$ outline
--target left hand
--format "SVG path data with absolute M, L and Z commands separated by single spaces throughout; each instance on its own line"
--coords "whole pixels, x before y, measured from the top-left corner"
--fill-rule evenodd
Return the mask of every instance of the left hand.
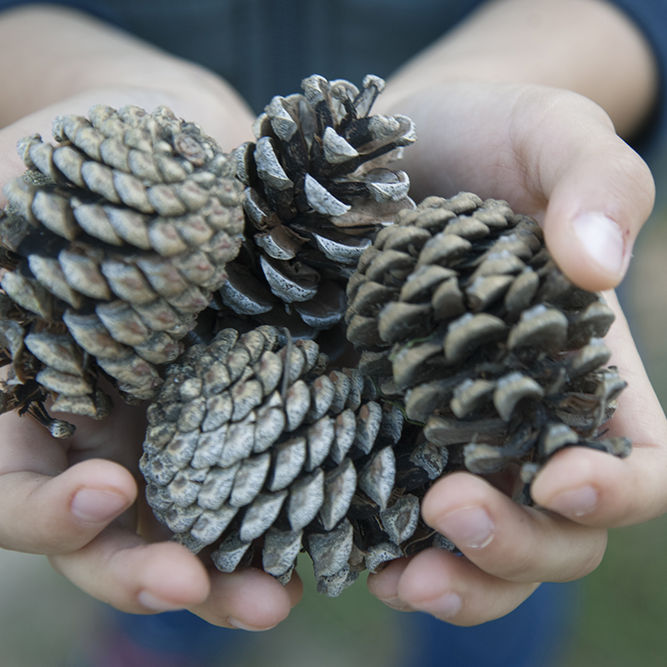
M 667 470 L 667 422 L 634 347 L 627 325 L 612 294 L 607 300 L 617 311 L 617 319 L 608 335 L 608 343 L 615 351 L 612 361 L 630 385 L 620 396 L 618 408 L 610 424 L 611 434 L 622 434 L 633 440 L 633 452 L 625 460 L 588 448 L 567 448 L 557 453 L 537 476 L 530 489 L 537 507 L 520 506 L 482 477 L 459 471 L 445 476 L 430 488 L 422 504 L 424 521 L 456 543 L 465 557 L 458 557 L 444 550 L 429 549 L 411 558 L 393 562 L 379 574 L 369 577 L 369 590 L 390 606 L 406 611 L 420 610 L 457 625 L 475 625 L 504 615 L 514 609 L 544 581 L 565 582 L 583 577 L 598 566 L 606 550 L 607 528 L 643 522 L 667 512 L 667 494 L 664 481 Z
M 422 504 L 422 515 L 428 524 L 449 538 L 461 549 L 464 558 L 434 548 L 395 562 L 369 580 L 370 591 L 394 608 L 425 611 L 457 625 L 473 625 L 499 617 L 513 610 L 544 581 L 570 581 L 588 574 L 600 563 L 606 547 L 606 528 L 645 521 L 667 511 L 667 420 L 649 382 L 616 299 L 611 293 L 608 297 L 618 316 L 607 337 L 613 362 L 630 385 L 619 397 L 618 408 L 609 425 L 611 432 L 632 439 L 634 450 L 626 460 L 581 447 L 560 450 L 537 476 L 530 489 L 537 507 L 519 506 L 486 479 L 464 472 L 449 473 L 432 486 Z M 593 290 L 614 287 L 625 273 L 633 241 L 653 204 L 653 181 L 646 165 L 615 133 L 605 113 L 591 101 L 569 92 L 542 87 L 486 84 L 453 84 L 449 90 L 440 90 L 443 100 L 426 98 L 439 92 L 429 91 L 406 112 L 415 119 L 420 138 L 414 150 L 406 152 L 411 178 L 416 181 L 419 194 L 452 194 L 462 189 L 508 200 L 516 212 L 529 213 L 543 222 L 547 244 L 562 270 L 578 285 Z M 597 224 L 598 213 L 614 222 Z M 611 241 L 603 233 L 611 229 Z

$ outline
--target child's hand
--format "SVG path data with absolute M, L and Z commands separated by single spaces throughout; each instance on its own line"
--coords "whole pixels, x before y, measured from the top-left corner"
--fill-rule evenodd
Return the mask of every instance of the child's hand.
M 502 616 L 522 602 L 543 581 L 567 581 L 586 575 L 599 564 L 606 546 L 606 528 L 645 521 L 666 511 L 667 421 L 648 380 L 613 293 L 608 294 L 609 303 L 617 309 L 617 319 L 608 336 L 614 362 L 630 385 L 620 396 L 618 409 L 610 425 L 613 433 L 631 438 L 635 450 L 624 460 L 585 448 L 569 448 L 557 454 L 535 479 L 530 492 L 540 509 L 521 507 L 481 477 L 455 472 L 436 483 L 424 499 L 422 512 L 427 523 L 456 543 L 466 557 L 431 549 L 408 560 L 397 561 L 369 580 L 370 590 L 393 607 L 426 611 L 456 624 L 471 625 Z M 395 108 L 414 116 L 420 138 L 413 150 L 406 152 L 406 164 L 419 192 L 448 195 L 462 189 L 509 200 L 515 211 L 531 214 L 544 222 L 547 244 L 562 269 L 575 283 L 593 290 L 617 285 L 625 272 L 635 236 L 652 209 L 654 184 L 646 164 L 616 135 L 606 114 L 595 104 L 575 94 L 544 87 L 485 84 L 456 84 L 427 91 Z
M 597 567 L 606 549 L 606 528 L 638 523 L 660 515 L 667 510 L 667 492 L 663 478 L 667 469 L 667 421 L 646 376 L 622 314 L 617 310 L 617 319 L 608 336 L 608 343 L 614 351 L 613 362 L 630 385 L 619 397 L 619 406 L 610 424 L 612 434 L 625 435 L 633 441 L 633 452 L 626 460 L 586 448 L 568 448 L 556 454 L 534 480 L 530 491 L 539 509 L 517 505 L 483 478 L 462 472 L 445 476 L 432 487 L 424 499 L 422 513 L 427 523 L 456 543 L 465 557 L 430 548 L 409 560 L 396 561 L 368 580 L 371 591 L 394 608 L 425 611 L 455 624 L 473 625 L 505 615 L 526 599 L 542 581 L 567 581 L 583 577 Z M 610 305 L 617 307 L 612 294 L 608 295 Z

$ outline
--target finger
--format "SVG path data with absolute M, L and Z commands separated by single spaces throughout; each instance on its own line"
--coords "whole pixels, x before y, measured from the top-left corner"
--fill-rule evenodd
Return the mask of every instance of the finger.
M 606 530 L 582 526 L 561 517 L 517 504 L 480 477 L 464 473 L 452 473 L 436 483 L 424 497 L 422 512 L 425 522 L 451 540 L 471 562 L 486 573 L 509 581 L 522 582 L 549 581 L 567 581 L 582 577 L 598 566 L 606 547 Z
M 410 561 L 410 558 L 402 558 L 390 562 L 381 570 L 377 573 L 369 573 L 367 580 L 367 585 L 370 592 L 385 604 L 395 610 L 406 612 L 415 610 L 408 603 L 398 597 L 398 588 L 400 580 Z
M 137 495 L 136 482 L 128 471 L 116 463 L 97 459 L 80 463 L 55 476 L 26 471 L 9 472 L 0 476 L 0 546 L 7 549 L 29 552 L 50 554 L 73 551 L 80 548 L 92 540 L 115 518 L 131 506 Z
M 393 604 L 391 606 L 401 605 L 405 609 L 424 611 L 450 623 L 463 626 L 474 625 L 498 618 L 510 612 L 528 597 L 538 586 L 534 583 L 514 583 L 497 578 L 484 572 L 464 558 L 440 549 L 428 549 L 421 552 L 408 561 L 398 563 L 398 577 L 396 569 L 380 582 L 385 572 L 375 576 L 372 590 L 377 590 Z
M 145 435 L 146 424 L 145 419 L 146 405 L 131 406 L 123 402 L 114 389 L 109 389 L 108 393 L 112 397 L 113 405 L 111 413 L 100 422 L 86 417 L 68 416 L 68 420 L 75 424 L 76 430 L 73 436 L 67 439 L 69 462 L 75 462 L 93 457 L 109 459 L 118 462 L 139 477 L 138 464 L 141 452 L 141 444 Z
M 655 186 L 649 169 L 642 159 L 616 135 L 611 122 L 603 111 L 587 99 L 565 92 L 554 97 L 548 109 L 536 114 L 530 102 L 523 106 L 516 125 L 522 128 L 517 144 L 529 178 L 535 181 L 534 187 L 543 193 L 548 203 L 544 220 L 546 243 L 557 264 L 574 283 L 588 290 L 601 290 L 615 287 L 626 273 L 636 235 L 651 213 L 655 196 Z
M 657 457 L 655 452 L 645 449 L 637 449 L 625 460 L 616 459 L 606 454 L 581 448 L 574 448 L 558 453 L 540 478 L 535 480 L 533 495 L 538 504 L 584 525 L 592 526 L 617 527 L 640 523 L 664 514 L 667 509 L 664 487 L 664 481 L 667 474 L 667 458 L 662 451 Z
M 609 434 L 626 436 L 632 440 L 633 450 L 628 458 L 620 459 L 600 452 L 579 448 L 566 449 L 556 454 L 536 477 L 531 488 L 532 496 L 537 503 L 583 524 L 608 527 L 634 524 L 659 516 L 667 511 L 667 492 L 664 481 L 667 474 L 667 420 L 643 367 L 624 317 L 613 294 L 607 294 L 607 301 L 616 312 L 617 317 L 606 339 L 613 352 L 611 361 L 618 366 L 620 374 L 628 382 L 628 386 L 619 396 L 617 409 L 610 426 Z
M 292 607 L 298 603 L 302 594 L 302 584 L 298 576 L 294 575 L 285 587 L 273 577 L 257 569 L 252 568 L 229 574 L 215 573 L 211 574 L 211 592 L 206 601 L 191 608 L 191 611 L 214 625 L 254 631 L 270 629 L 286 618 Z
M 110 527 L 82 549 L 68 554 L 59 554 L 49 557 L 53 566 L 79 588 L 96 598 L 126 612 L 135 613 L 154 613 L 190 607 L 202 603 L 209 595 L 209 576 L 201 561 L 185 547 L 174 542 L 148 544 L 134 534 L 116 527 Z
M 595 152 L 579 156 L 576 163 L 572 163 L 552 191 L 545 219 L 545 237 L 547 245 L 559 266 L 574 283 L 589 290 L 611 289 L 619 284 L 626 272 L 635 240 L 640 228 L 649 217 L 653 204 L 653 182 L 647 167 L 620 139 L 613 137 L 604 145 L 600 141 Z

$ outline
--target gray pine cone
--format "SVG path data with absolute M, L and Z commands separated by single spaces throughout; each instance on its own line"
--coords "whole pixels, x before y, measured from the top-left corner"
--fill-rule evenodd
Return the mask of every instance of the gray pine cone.
M 376 76 L 366 75 L 361 90 L 346 80 L 329 81 L 315 74 L 302 82 L 303 94 L 274 97 L 255 124 L 256 142 L 247 143 L 236 150 L 238 178 L 247 186 L 244 203 L 246 218 L 246 237 L 244 249 L 238 259 L 229 268 L 229 279 L 221 293 L 223 302 L 235 312 L 265 321 L 276 321 L 276 311 L 287 310 L 315 330 L 331 328 L 342 319 L 345 308 L 345 282 L 354 269 L 359 256 L 383 222 L 391 220 L 400 209 L 414 206 L 408 196 L 409 180 L 404 172 L 392 171 L 385 166 L 401 148 L 415 141 L 413 124 L 407 117 L 368 115 L 385 82 Z
M 254 560 L 282 582 L 289 581 L 297 554 L 305 547 L 311 556 L 320 590 L 335 596 L 365 568 L 375 569 L 384 561 L 404 555 L 418 532 L 419 499 L 406 491 L 406 474 L 422 482 L 427 478 L 423 457 L 408 461 L 397 446 L 403 431 L 403 414 L 391 404 L 377 402 L 357 371 L 348 369 L 325 371 L 325 360 L 314 341 L 292 341 L 275 327 L 261 326 L 241 335 L 234 329 L 221 330 L 210 345 L 196 345 L 168 369 L 163 387 L 148 410 L 148 427 L 140 467 L 147 481 L 147 499 L 157 517 L 191 550 L 212 549 L 212 560 L 225 573 Z
M 36 403 L 33 412 L 43 414 L 43 400 L 54 397 L 53 410 L 98 417 L 105 415 L 108 401 L 96 385 L 99 373 L 106 375 L 129 400 L 151 398 L 161 381 L 158 367 L 177 358 L 182 350 L 181 338 L 194 326 L 196 314 L 208 306 L 213 292 L 226 280 L 225 265 L 238 254 L 243 226 L 240 185 L 235 179 L 232 161 L 196 125 L 176 118 L 166 107 L 149 114 L 138 107 L 113 108 L 97 105 L 87 117 L 61 116 L 54 121 L 55 146 L 35 135 L 21 140 L 18 149 L 29 171 L 6 187 L 8 203 L 0 218 L 1 263 L 5 269 L 1 282 L 7 300 L 0 323 L 0 342 L 12 369 L 5 393 L 6 408 Z
M 527 484 L 552 453 L 568 445 L 585 445 L 623 456 L 629 454 L 630 444 L 625 438 L 604 438 L 604 424 L 614 411 L 616 397 L 625 386 L 614 367 L 604 368 L 611 355 L 602 340 L 613 320 L 613 314 L 600 295 L 577 288 L 564 277 L 546 251 L 538 223 L 527 217 L 514 214 L 506 203 L 462 193 L 447 200 L 431 196 L 414 210 L 400 212 L 396 224 L 379 231 L 373 246 L 365 251 L 348 285 L 347 338 L 363 351 L 359 369 L 376 380 L 385 395 L 403 397 L 407 418 L 423 425 L 427 441 L 451 451 L 449 470 L 459 465 L 477 473 L 496 472 L 511 463 L 521 463 L 521 477 Z

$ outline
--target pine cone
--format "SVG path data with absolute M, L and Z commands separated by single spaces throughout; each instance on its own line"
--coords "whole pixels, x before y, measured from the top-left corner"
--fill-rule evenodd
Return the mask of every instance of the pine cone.
M 243 144 L 236 152 L 238 177 L 247 185 L 244 204 L 247 231 L 243 252 L 229 268 L 229 280 L 222 289 L 222 300 L 233 312 L 272 322 L 278 321 L 284 308 L 315 330 L 331 328 L 343 317 L 345 306 L 345 284 L 364 248 L 369 245 L 376 230 L 403 208 L 415 206 L 408 196 L 409 182 L 406 173 L 391 171 L 384 166 L 396 153 L 396 149 L 412 143 L 415 139 L 413 123 L 404 116 L 369 116 L 371 107 L 384 85 L 384 80 L 370 75 L 364 78 L 362 91 L 346 80 L 329 81 L 315 74 L 301 82 L 304 93 L 283 97 L 275 96 L 255 124 L 256 142 Z
M 177 358 L 182 350 L 181 338 L 194 326 L 196 314 L 204 309 L 225 279 L 225 264 L 237 255 L 242 233 L 241 187 L 235 179 L 231 160 L 196 125 L 182 121 L 163 107 L 150 114 L 134 106 L 115 110 L 101 105 L 90 110 L 90 118 L 63 115 L 54 121 L 55 146 L 35 135 L 21 140 L 18 149 L 29 171 L 6 187 L 8 203 L 0 218 L 1 262 L 5 270 L 1 283 L 5 296 L 0 332 L 5 361 L 13 364 L 4 399 L 6 408 L 26 407 L 57 430 L 60 424 L 45 417 L 42 404 L 47 397 L 55 397 L 52 410 L 102 417 L 107 412 L 107 399 L 97 385 L 98 375 L 107 375 L 128 399 L 151 398 L 160 382 L 158 367 Z
M 629 453 L 630 443 L 624 438 L 604 438 L 604 425 L 614 409 L 616 397 L 625 386 L 614 367 L 603 368 L 611 355 L 602 340 L 613 320 L 613 314 L 600 295 L 577 288 L 565 278 L 546 251 L 539 225 L 531 218 L 514 214 L 506 203 L 462 193 L 448 200 L 432 197 L 423 201 L 415 210 L 400 212 L 395 225 L 384 228 L 359 260 L 358 271 L 348 282 L 348 339 L 363 351 L 359 369 L 374 378 L 386 396 L 404 397 L 407 418 L 423 425 L 426 439 L 438 447 L 452 450 L 449 470 L 455 467 L 454 461 L 475 473 L 491 473 L 505 468 L 511 463 L 521 463 L 521 477 L 527 484 L 552 453 L 569 445 L 586 445 L 622 456 Z
M 428 476 L 423 456 L 402 456 L 398 441 L 409 434 L 403 430 L 402 412 L 390 404 L 377 402 L 357 371 L 349 369 L 325 371 L 326 361 L 313 341 L 292 341 L 274 327 L 261 326 L 241 335 L 231 328 L 219 332 L 211 344 L 192 347 L 177 364 L 169 366 L 164 384 L 148 411 L 148 427 L 140 467 L 147 481 L 147 498 L 157 517 L 176 534 L 176 538 L 195 552 L 210 546 L 215 565 L 226 573 L 259 558 L 263 569 L 285 582 L 289 580 L 297 554 L 303 547 L 310 553 L 320 590 L 335 596 L 365 568 L 376 569 L 383 561 L 405 555 L 420 532 L 418 495 L 407 493 L 407 477 L 423 485 Z

